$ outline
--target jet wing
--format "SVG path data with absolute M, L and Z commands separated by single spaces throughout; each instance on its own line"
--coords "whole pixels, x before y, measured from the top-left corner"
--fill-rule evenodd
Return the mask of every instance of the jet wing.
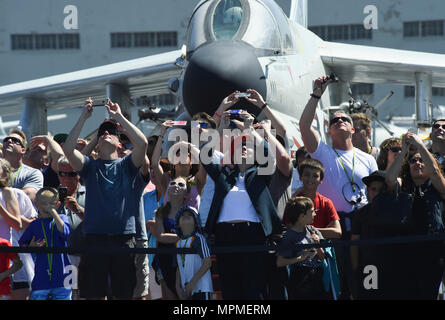
M 97 99 L 105 99 L 106 93 L 106 84 L 111 83 L 124 85 L 129 89 L 131 96 L 156 95 L 168 92 L 167 83 L 170 78 L 179 76 L 182 69 L 175 64 L 176 60 L 182 55 L 181 49 L 169 52 L 86 69 L 8 85 L 0 87 L 0 115 L 16 113 L 23 108 L 26 97 L 40 98 L 45 99 L 47 108 L 62 108 L 83 105 L 85 98 L 90 97 Z
M 415 72 L 424 72 L 432 74 L 432 84 L 436 87 L 445 87 L 445 55 L 412 51 L 338 43 L 323 41 L 320 46 L 320 55 L 324 64 L 328 66 L 338 75 L 341 80 L 354 82 L 373 83 L 391 83 L 401 85 L 415 85 Z

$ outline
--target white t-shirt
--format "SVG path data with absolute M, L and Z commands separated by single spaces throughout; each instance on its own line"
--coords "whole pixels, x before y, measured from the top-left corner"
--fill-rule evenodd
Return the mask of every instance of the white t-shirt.
M 258 223 L 260 222 L 258 215 L 252 203 L 247 191 L 245 187 L 245 178 L 239 174 L 238 178 L 235 185 L 233 187 L 227 194 L 223 201 L 219 217 L 218 218 L 217 223 L 233 221 L 238 220 L 246 221 Z
M 298 188 L 302 187 L 303 185 L 302 181 L 300 180 L 299 173 L 297 168 L 294 168 L 293 171 L 292 182 L 291 187 L 292 185 L 291 194 L 292 195 L 296 192 Z
M 344 199 L 342 191 L 344 186 L 344 195 L 349 201 L 353 200 L 357 200 L 359 192 L 354 193 L 350 185 L 350 180 L 352 177 L 352 173 L 354 154 L 355 153 L 353 182 L 359 186 L 362 194 L 362 200 L 358 206 L 360 207 L 367 204 L 366 191 L 366 186 L 361 179 L 367 176 L 378 169 L 376 161 L 371 155 L 367 154 L 356 148 L 352 150 L 347 151 L 336 149 L 336 153 L 333 148 L 320 141 L 316 150 L 310 156 L 322 162 L 325 168 L 324 179 L 318 190 L 320 194 L 330 199 L 333 203 L 337 211 L 346 212 L 350 212 L 355 208 Z M 348 175 L 347 176 L 340 160 L 339 161 L 338 155 L 342 160 L 345 168 Z
M 207 179 L 202 191 L 201 196 L 199 208 L 199 214 L 201 222 L 201 226 L 205 226 L 210 209 L 213 198 L 215 186 L 213 179 L 207 174 Z M 216 150 L 214 150 L 212 158 L 212 164 L 220 164 L 224 156 L 224 154 Z
M 12 275 L 13 282 L 27 282 L 31 283 L 34 276 L 34 263 L 31 254 L 27 253 L 19 253 L 20 258 L 23 263 L 23 267 L 17 272 Z M 32 202 L 24 191 L 20 190 L 22 189 L 13 188 L 19 204 L 19 208 L 21 216 L 29 219 L 38 217 L 38 214 Z M 12 246 L 19 246 L 18 241 L 23 234 L 25 230 L 15 231 L 13 228 L 12 233 Z

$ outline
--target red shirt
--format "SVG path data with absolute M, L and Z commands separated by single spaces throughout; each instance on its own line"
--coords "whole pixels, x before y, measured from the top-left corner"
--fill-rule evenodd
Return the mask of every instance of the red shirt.
M 2 273 L 9 269 L 10 265 L 10 261 L 14 260 L 17 256 L 17 253 L 0 253 L 0 273 Z M 0 282 L 0 295 L 10 295 L 11 293 L 11 284 L 10 277 L 7 277 Z M 3 238 L 0 238 L 0 246 L 4 246 L 11 247 L 11 245 L 9 241 Z
M 332 221 L 336 220 L 340 220 L 337 212 L 332 202 L 329 198 L 323 196 L 317 192 L 315 197 L 313 201 L 314 203 L 314 207 L 316 215 L 314 219 L 313 226 L 317 228 L 326 228 Z M 283 216 L 283 223 L 287 225 L 289 221 L 286 216 Z M 296 196 L 303 196 L 301 193 Z

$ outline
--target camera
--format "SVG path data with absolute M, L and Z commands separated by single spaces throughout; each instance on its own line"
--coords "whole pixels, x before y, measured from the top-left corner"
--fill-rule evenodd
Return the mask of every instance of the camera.
M 339 80 L 338 76 L 333 72 L 322 82 L 325 83 L 329 80 L 332 80 L 332 82 L 338 82 Z
M 235 96 L 237 98 L 246 98 L 251 96 L 251 93 L 247 92 L 239 92 L 241 93 L 236 93 Z
M 58 190 L 59 196 L 59 200 L 63 205 L 64 201 L 68 194 L 67 193 L 67 187 L 59 187 Z

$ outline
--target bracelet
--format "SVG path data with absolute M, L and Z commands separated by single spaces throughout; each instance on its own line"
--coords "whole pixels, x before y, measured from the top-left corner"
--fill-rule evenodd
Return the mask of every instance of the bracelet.
M 312 93 L 311 92 L 310 96 L 316 99 L 320 99 L 321 97 L 322 96 L 318 96 Z
M 261 110 L 265 110 L 263 109 L 267 106 L 267 102 L 266 102 L 262 105 Z
M 217 116 L 220 120 L 222 116 L 217 113 L 217 112 L 214 113 L 216 117 Z

